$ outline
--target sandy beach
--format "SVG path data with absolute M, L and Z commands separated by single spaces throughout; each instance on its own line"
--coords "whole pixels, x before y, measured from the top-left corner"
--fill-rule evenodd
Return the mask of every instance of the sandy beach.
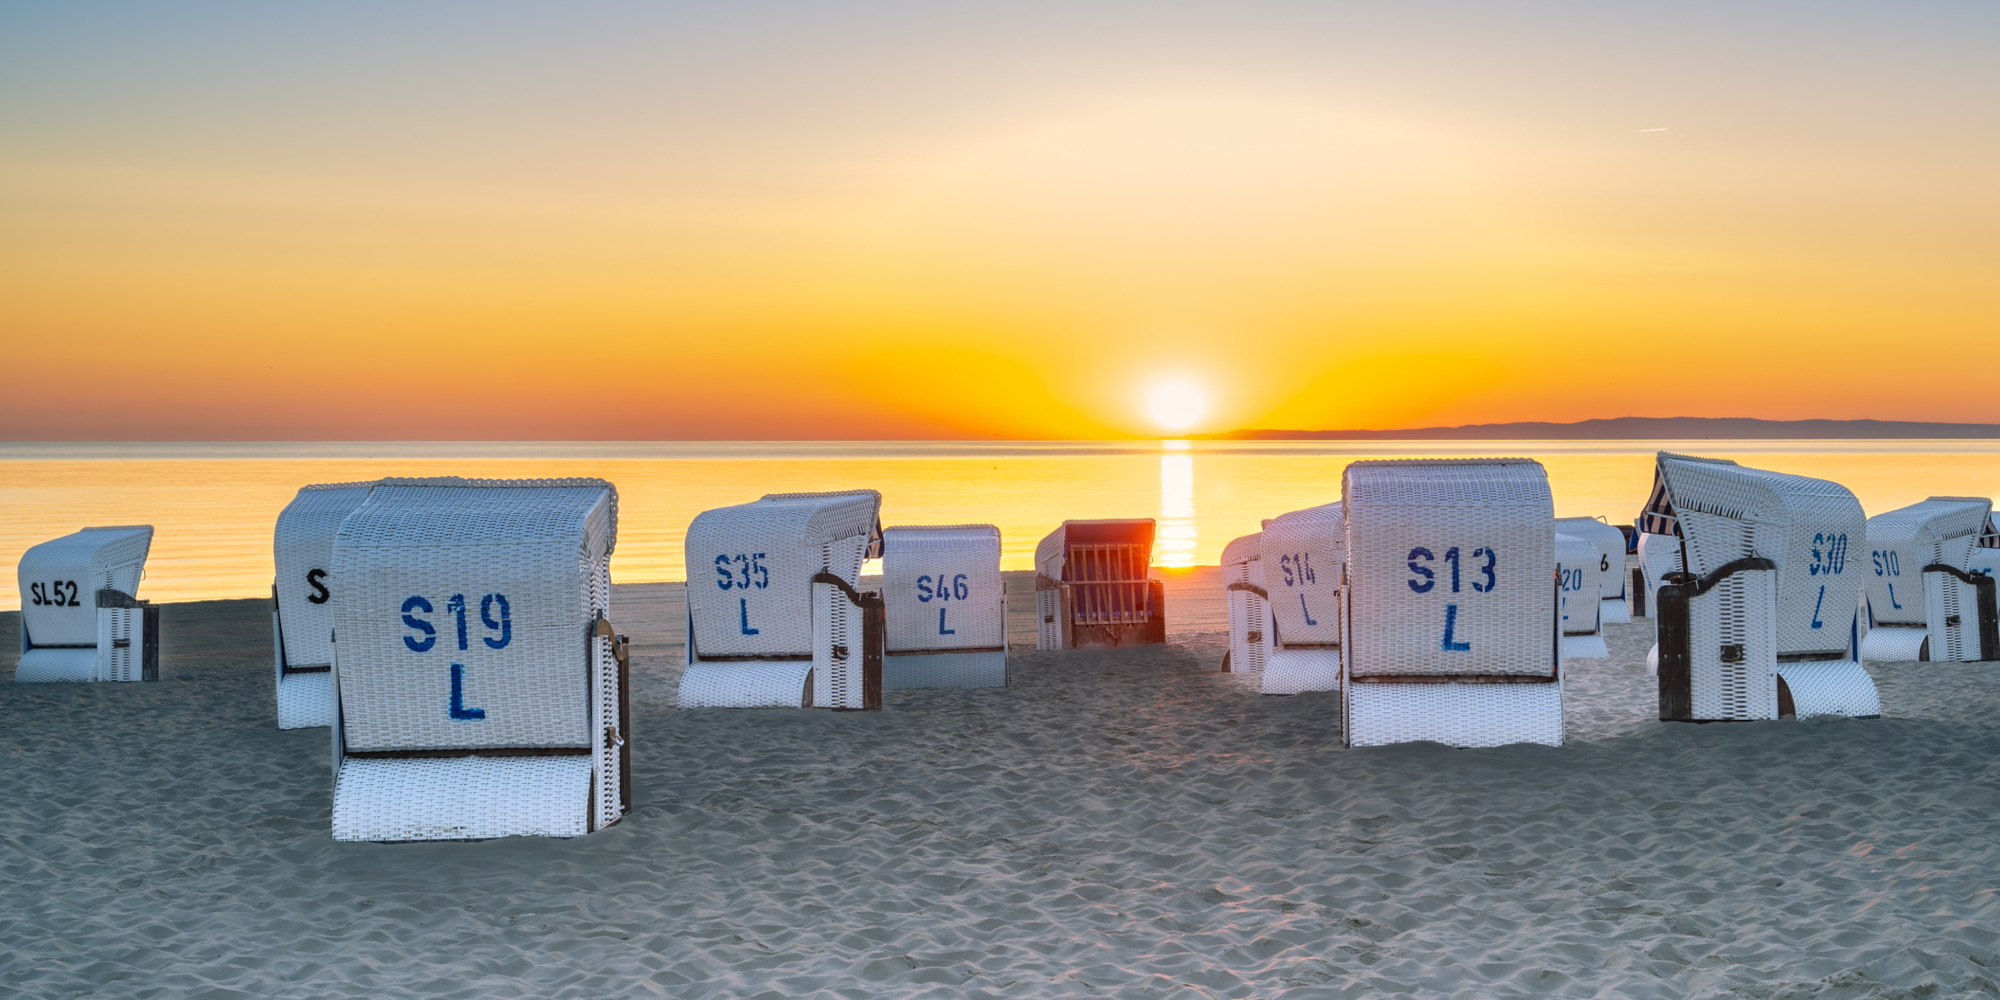
M 1013 686 L 1004 690 L 888 692 L 885 712 L 678 711 L 680 585 L 618 586 L 613 619 L 635 638 L 636 809 L 615 828 L 579 839 L 383 845 L 331 841 L 327 731 L 274 728 L 267 601 L 167 604 L 159 684 L 13 685 L 11 651 L 0 671 L 0 992 L 29 997 L 1170 996 L 1257 997 L 1984 997 L 2000 993 L 2000 703 L 1993 665 L 1876 664 L 1883 719 L 1667 726 L 1655 721 L 1654 683 L 1643 667 L 1651 622 L 1609 628 L 1613 658 L 1568 664 L 1569 746 L 1462 751 L 1426 744 L 1342 751 L 1335 695 L 1263 698 L 1242 678 L 1218 673 L 1225 621 L 1215 568 L 1172 577 L 1167 647 L 1035 654 L 1024 574 L 1012 574 Z M 19 613 L 0 614 L 0 649 L 18 649 Z

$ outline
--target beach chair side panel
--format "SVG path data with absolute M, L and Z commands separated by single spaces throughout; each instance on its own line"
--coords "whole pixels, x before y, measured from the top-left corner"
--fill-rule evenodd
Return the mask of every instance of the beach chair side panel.
M 1229 651 L 1225 666 L 1226 672 L 1258 674 L 1266 668 L 1269 645 L 1268 603 L 1262 593 L 1264 582 L 1261 560 L 1253 560 L 1225 567 L 1225 594 L 1230 617 Z
M 333 543 L 342 521 L 363 503 L 375 483 L 365 482 L 304 486 L 280 514 L 274 529 L 273 615 L 277 719 L 280 730 L 331 725 L 332 714 L 330 668 L 332 660 L 333 601 L 339 588 L 331 573 Z

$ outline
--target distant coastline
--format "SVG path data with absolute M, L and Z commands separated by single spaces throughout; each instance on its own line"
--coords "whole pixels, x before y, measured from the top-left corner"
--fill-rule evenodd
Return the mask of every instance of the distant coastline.
M 1388 430 L 1241 430 L 1196 437 L 1209 440 L 1686 440 L 1711 439 L 1792 440 L 1857 439 L 2000 439 L 2000 424 L 1869 420 L 1769 420 L 1753 418 L 1659 417 L 1625 417 L 1558 423 L 1534 421 Z

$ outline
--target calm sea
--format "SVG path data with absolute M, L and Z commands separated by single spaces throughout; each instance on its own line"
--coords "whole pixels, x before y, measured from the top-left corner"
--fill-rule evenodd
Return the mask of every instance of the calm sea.
M 276 516 L 302 484 L 399 476 L 450 475 L 494 478 L 596 476 L 617 484 L 622 516 L 612 575 L 621 583 L 683 579 L 682 543 L 687 522 L 703 509 L 749 501 L 766 492 L 872 488 L 882 492 L 884 524 L 994 523 L 1003 531 L 1005 568 L 1030 569 L 1035 542 L 1064 518 L 1154 517 L 1162 521 L 1156 563 L 1167 568 L 1215 563 L 1229 539 L 1256 530 L 1264 517 L 1337 499 L 1343 465 L 1357 458 L 1526 455 L 1548 467 L 1558 516 L 1602 516 L 1614 523 L 1631 521 L 1650 488 L 1652 454 L 1663 448 L 1839 481 L 1853 490 L 1871 515 L 1935 495 L 2000 496 L 2000 441 L 1491 442 L 1241 442 L 444 443 L 0 444 L 0 564 L 13 567 L 26 547 L 87 525 L 150 523 L 158 529 L 141 597 L 166 601 L 267 595 L 272 576 L 272 530 Z M 0 574 L 0 608 L 19 607 L 15 573 Z

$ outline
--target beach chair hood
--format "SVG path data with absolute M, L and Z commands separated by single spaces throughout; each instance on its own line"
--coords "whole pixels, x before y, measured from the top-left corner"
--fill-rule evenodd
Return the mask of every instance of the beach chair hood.
M 1258 532 L 1233 539 L 1225 545 L 1221 558 L 1221 565 L 1225 567 L 1244 565 L 1262 558 L 1262 533 Z
M 1863 568 L 1868 608 L 1877 624 L 1922 625 L 1927 623 L 1926 590 L 1922 574 L 1926 565 L 1941 564 L 1967 572 L 1979 543 L 1991 536 L 1991 501 L 1985 498 L 1935 497 L 1866 519 L 1868 562 Z
M 821 493 L 770 494 L 754 502 L 704 511 L 689 524 L 685 544 L 687 594 L 698 657 L 811 656 L 814 627 L 808 609 L 812 576 L 830 571 L 852 587 L 859 581 L 860 564 L 868 552 L 881 552 L 880 494 L 872 490 Z
M 1734 463 L 1660 452 L 1657 459 L 1656 488 L 1647 513 L 1663 507 L 1670 512 L 1676 533 L 1685 539 L 1689 571 L 1699 577 L 1713 572 L 1738 559 L 1758 556 L 1776 561 L 1778 656 L 1837 653 L 1848 649 L 1854 638 L 1853 609 L 1859 605 L 1862 578 L 1860 550 L 1866 542 L 1866 517 L 1857 499 L 1842 485 L 1814 478 L 1742 467 Z
M 91 646 L 97 644 L 97 591 L 109 589 L 135 599 L 153 536 L 152 526 L 91 527 L 30 547 L 22 556 L 17 574 L 22 605 L 22 626 L 35 646 Z

